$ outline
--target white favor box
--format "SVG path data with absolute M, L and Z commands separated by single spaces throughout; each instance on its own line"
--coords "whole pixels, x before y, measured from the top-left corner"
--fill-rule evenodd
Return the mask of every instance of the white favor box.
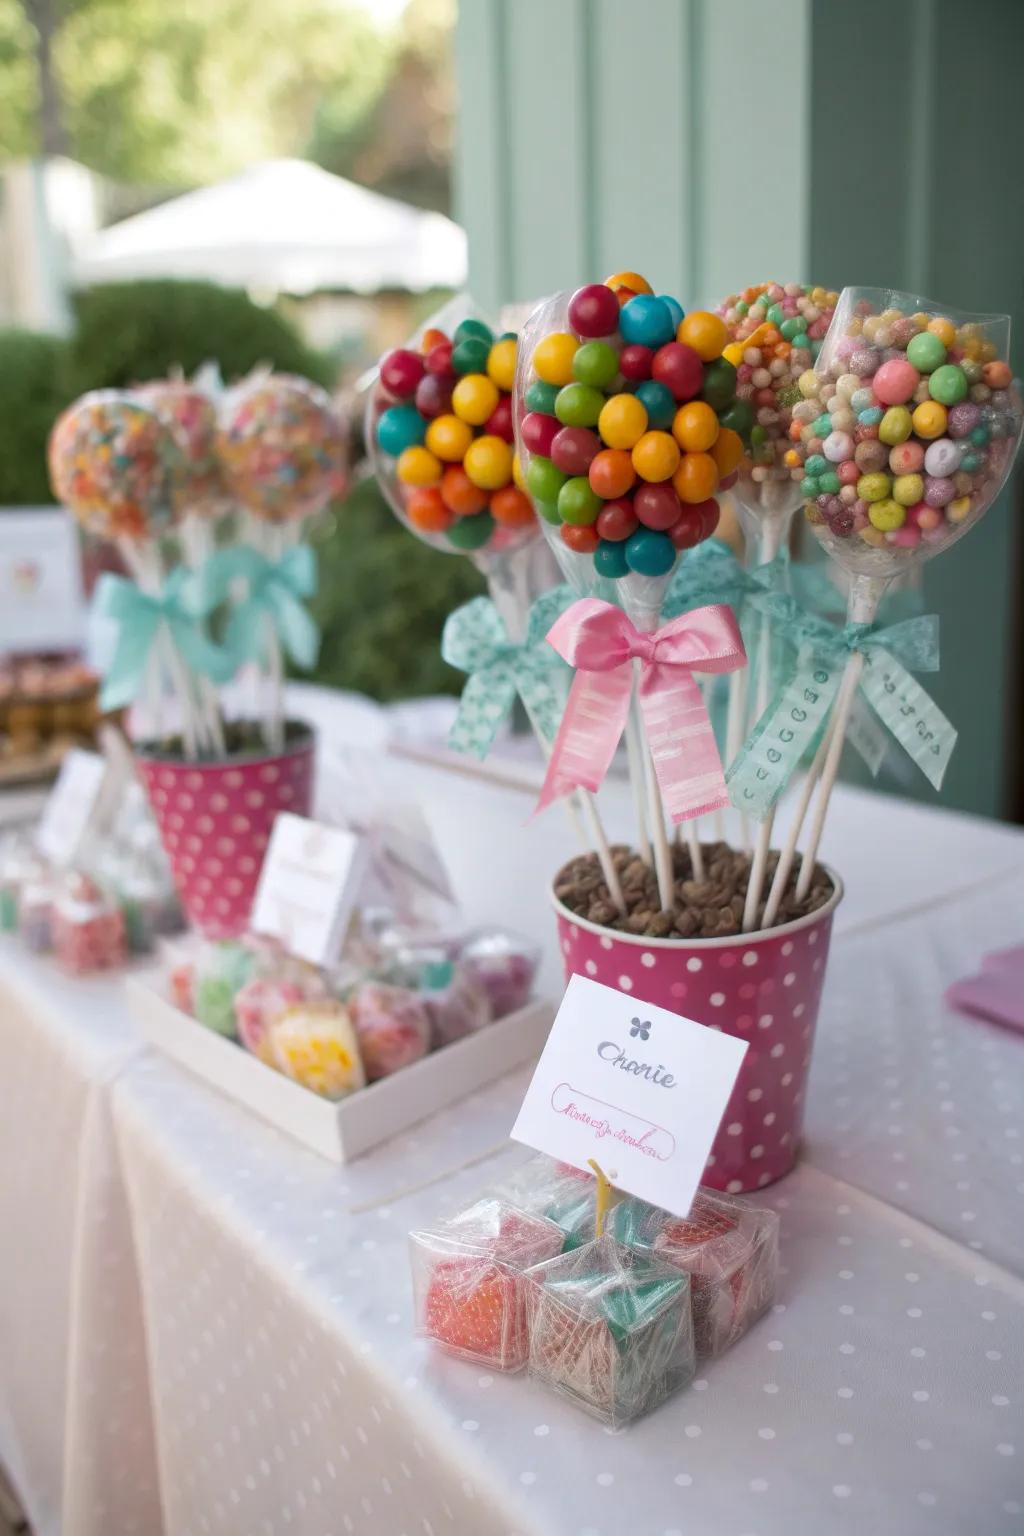
M 537 1001 L 459 1041 L 429 1053 L 426 1057 L 336 1102 L 324 1099 L 261 1062 L 238 1044 L 219 1035 L 174 1006 L 165 994 L 166 978 L 164 971 L 150 970 L 125 979 L 131 1007 L 145 1038 L 152 1046 L 315 1151 L 336 1162 L 346 1162 L 539 1055 L 546 1040 L 556 1010 L 549 1001 Z

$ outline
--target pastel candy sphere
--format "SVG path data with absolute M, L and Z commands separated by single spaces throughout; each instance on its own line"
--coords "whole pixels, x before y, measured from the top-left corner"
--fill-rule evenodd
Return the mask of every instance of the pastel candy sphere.
M 960 449 L 948 437 L 937 440 L 929 445 L 924 455 L 924 467 L 928 475 L 935 477 L 949 477 L 960 467 Z
M 569 301 L 568 314 L 569 323 L 578 335 L 585 338 L 596 338 L 614 334 L 618 327 L 620 311 L 618 301 L 613 290 L 605 284 L 587 284 L 575 292 Z
M 853 457 L 855 445 L 853 439 L 848 433 L 840 431 L 833 431 L 825 438 L 822 451 L 825 458 L 832 463 L 838 463 Z
M 675 548 L 665 533 L 641 527 L 625 542 L 625 557 L 630 570 L 638 574 L 649 576 L 665 575 L 672 569 L 676 558 Z
M 857 444 L 854 457 L 856 465 L 866 474 L 871 474 L 884 470 L 888 461 L 888 452 L 884 444 L 874 439 L 868 439 Z
M 956 492 L 954 482 L 951 478 L 929 476 L 925 482 L 925 488 L 924 499 L 928 506 L 935 508 L 940 508 L 945 506 L 954 499 Z
M 858 497 L 868 503 L 878 502 L 889 497 L 891 488 L 891 478 L 885 473 L 871 473 L 861 476 L 856 485 Z
M 945 433 L 947 425 L 947 412 L 945 406 L 936 400 L 929 400 L 917 405 L 913 413 L 913 428 L 918 437 L 930 440 L 939 438 Z
M 919 472 L 925 463 L 925 455 L 923 445 L 916 441 L 910 441 L 891 448 L 888 459 L 888 466 L 893 475 L 904 475 Z
M 945 362 L 947 354 L 946 348 L 940 336 L 928 331 L 923 331 L 913 336 L 907 346 L 906 353 L 908 362 L 921 373 L 927 374 L 931 373 Z
M 869 508 L 869 518 L 871 526 L 882 532 L 888 532 L 895 531 L 904 525 L 907 515 L 905 507 L 893 498 L 885 498 L 872 504 Z
M 929 378 L 929 389 L 932 399 L 946 406 L 952 406 L 964 400 L 968 392 L 968 382 L 963 370 L 956 365 L 947 363 L 936 369 Z
M 884 414 L 879 424 L 879 440 L 891 447 L 903 443 L 912 435 L 912 419 L 910 411 L 903 405 L 890 407 Z
M 920 377 L 917 369 L 906 360 L 895 358 L 883 363 L 874 374 L 872 387 L 876 397 L 883 405 L 900 405 L 911 399 L 918 384 Z
M 619 315 L 619 328 L 625 342 L 657 348 L 672 340 L 675 334 L 672 312 L 663 301 L 653 296 L 638 294 L 624 305 Z
M 892 491 L 893 499 L 903 507 L 909 507 L 921 500 L 924 493 L 924 481 L 921 475 L 916 472 L 897 476 L 893 482 Z

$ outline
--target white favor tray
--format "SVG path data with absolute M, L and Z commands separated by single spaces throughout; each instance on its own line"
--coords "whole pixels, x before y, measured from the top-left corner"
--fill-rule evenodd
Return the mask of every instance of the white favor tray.
M 554 1005 L 539 1000 L 466 1038 L 428 1054 L 425 1058 L 337 1102 L 325 1100 L 262 1063 L 239 1045 L 215 1033 L 173 1005 L 164 994 L 165 972 L 151 970 L 125 979 L 131 1008 L 149 1044 L 315 1151 L 336 1162 L 346 1162 L 540 1054 L 554 1018 Z

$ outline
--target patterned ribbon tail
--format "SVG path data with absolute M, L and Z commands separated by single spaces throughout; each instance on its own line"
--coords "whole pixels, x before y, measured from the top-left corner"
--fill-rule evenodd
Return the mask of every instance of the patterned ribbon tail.
M 93 601 L 95 611 L 118 626 L 113 656 L 104 677 L 99 699 L 101 710 L 113 710 L 125 707 L 137 697 L 143 686 L 150 651 L 162 618 L 161 608 L 155 600 L 140 592 L 130 581 L 106 572 L 98 583 Z
M 729 805 L 729 798 L 713 728 L 699 683 L 689 668 L 673 667 L 671 677 L 661 676 L 665 669 L 655 663 L 642 669 L 639 698 L 654 766 L 666 811 L 674 824 Z
M 859 690 L 852 703 L 847 728 L 847 740 L 861 758 L 873 778 L 877 777 L 888 752 L 889 740 L 886 730 Z
M 456 718 L 449 732 L 448 743 L 452 750 L 484 760 L 488 756 L 499 728 L 514 703 L 516 684 L 509 666 L 499 663 L 484 667 L 468 676 L 464 686 Z
M 936 790 L 940 788 L 957 739 L 956 729 L 926 691 L 891 652 L 880 646 L 865 649 L 860 688 L 871 707 L 898 743 L 922 771 Z
M 839 658 L 837 664 L 805 648 L 799 655 L 795 672 L 781 685 L 728 770 L 726 780 L 733 805 L 760 820 L 766 816 L 783 791 L 801 759 L 821 731 L 839 688 L 846 658 Z
M 626 724 L 633 681 L 632 663 L 628 660 L 617 666 L 599 671 L 577 671 L 571 687 L 565 712 L 557 734 L 536 810 L 541 811 L 554 800 L 580 787 L 595 793 L 603 782 Z

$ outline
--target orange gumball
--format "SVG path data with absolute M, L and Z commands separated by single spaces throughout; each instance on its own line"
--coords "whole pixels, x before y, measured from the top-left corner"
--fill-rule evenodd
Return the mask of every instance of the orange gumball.
M 632 464 L 638 475 L 645 481 L 658 483 L 671 479 L 680 461 L 680 452 L 676 441 L 671 434 L 653 429 L 644 433 L 632 449 Z
M 603 449 L 594 457 L 589 467 L 589 482 L 593 491 L 604 500 L 614 500 L 626 494 L 635 482 L 636 474 L 629 451 L 614 449 Z
M 559 530 L 562 541 L 571 549 L 578 553 L 591 554 L 596 550 L 600 542 L 600 538 L 594 526 L 563 523 Z
M 677 340 L 693 349 L 704 362 L 712 361 L 720 356 L 728 340 L 728 333 L 724 321 L 718 316 L 710 312 L 695 310 L 686 315 L 677 329 Z
M 428 328 L 424 333 L 420 344 L 421 352 L 424 356 L 439 344 L 447 342 L 448 338 L 442 330 L 435 328 Z
M 445 505 L 455 516 L 465 516 L 474 515 L 482 511 L 487 504 L 487 493 L 474 485 L 460 465 L 451 465 L 444 472 L 440 487 L 441 495 Z
M 535 518 L 530 498 L 514 485 L 508 485 L 493 493 L 490 500 L 490 511 L 496 522 L 507 527 L 521 527 L 529 525 Z
M 672 425 L 672 433 L 681 448 L 688 452 L 702 452 L 711 449 L 719 433 L 719 424 L 716 412 L 704 401 L 690 401 L 679 408 L 675 414 Z
M 436 486 L 414 490 L 405 504 L 410 523 L 417 529 L 423 532 L 445 532 L 454 520 L 454 515 L 445 504 L 440 490 Z
M 724 479 L 736 469 L 743 458 L 745 450 L 739 434 L 729 428 L 721 428 L 717 438 L 709 451 L 716 464 L 719 476 Z
M 653 290 L 649 282 L 641 274 L 631 271 L 624 271 L 613 274 L 605 279 L 605 285 L 615 291 L 625 288 L 631 289 L 631 296 L 638 294 L 653 295 Z
M 687 452 L 682 457 L 672 479 L 673 486 L 681 501 L 688 504 L 699 503 L 712 497 L 718 486 L 719 472 L 715 459 L 707 452 Z

